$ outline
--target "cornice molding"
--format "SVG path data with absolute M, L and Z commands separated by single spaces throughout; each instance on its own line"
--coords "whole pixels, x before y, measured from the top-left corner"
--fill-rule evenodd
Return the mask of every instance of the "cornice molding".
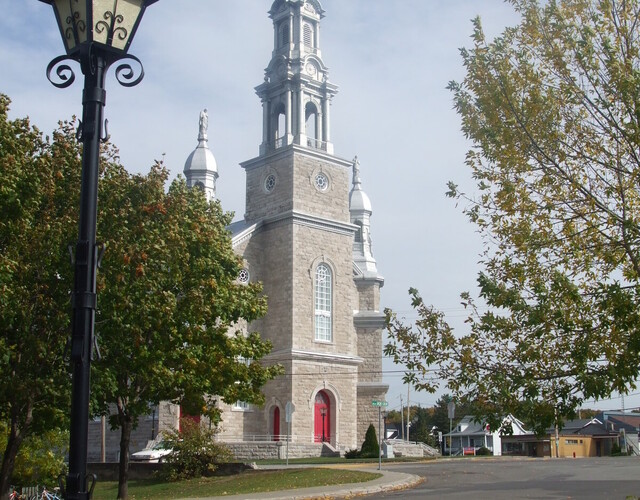
M 359 393 L 363 392 L 372 393 L 387 392 L 390 386 L 387 384 L 376 382 L 358 382 L 357 386 L 357 390 Z
M 273 352 L 263 358 L 263 359 L 272 361 L 285 360 L 297 361 L 301 360 L 310 361 L 315 361 L 330 362 L 350 366 L 360 366 L 364 361 L 364 359 L 358 356 L 346 355 L 330 353 L 322 353 L 314 351 L 292 349 L 290 350 L 282 350 L 275 352 Z
M 310 148 L 304 147 L 294 143 L 271 151 L 267 153 L 240 163 L 240 166 L 246 170 L 251 170 L 262 166 L 268 163 L 293 154 L 297 154 L 324 161 L 340 167 L 351 169 L 354 162 L 330 154 L 320 149 Z
M 355 313 L 353 319 L 355 328 L 370 328 L 377 329 L 385 327 L 385 314 L 381 312 L 375 311 L 360 311 Z

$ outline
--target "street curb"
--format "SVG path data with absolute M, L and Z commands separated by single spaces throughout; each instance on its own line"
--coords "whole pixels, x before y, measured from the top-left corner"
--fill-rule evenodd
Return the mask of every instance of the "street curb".
M 353 483 L 322 487 L 314 487 L 295 490 L 264 492 L 257 494 L 224 496 L 220 497 L 193 498 L 188 500 L 210 500 L 223 498 L 227 500 L 286 500 L 347 499 L 373 494 L 394 491 L 399 491 L 414 487 L 423 482 L 424 478 L 412 474 L 381 470 L 383 476 L 365 483 Z M 374 472 L 370 470 L 362 469 L 367 472 Z

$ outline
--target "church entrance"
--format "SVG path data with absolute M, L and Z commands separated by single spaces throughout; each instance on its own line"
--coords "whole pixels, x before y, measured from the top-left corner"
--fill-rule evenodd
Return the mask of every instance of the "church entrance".
M 276 441 L 280 441 L 280 412 L 279 407 L 275 406 L 273 412 L 273 440 Z
M 314 442 L 331 442 L 331 409 L 329 397 L 325 391 L 319 391 L 315 398 L 314 421 Z

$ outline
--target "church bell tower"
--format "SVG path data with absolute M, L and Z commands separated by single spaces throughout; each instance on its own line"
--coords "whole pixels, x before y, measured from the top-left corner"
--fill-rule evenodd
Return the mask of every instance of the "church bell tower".
M 378 275 L 370 250 L 369 229 L 370 206 L 357 178 L 350 197 L 351 177 L 360 164 L 335 156 L 330 133 L 330 105 L 339 88 L 330 82 L 320 48 L 320 23 L 325 13 L 318 0 L 275 0 L 269 12 L 274 28 L 274 46 L 263 82 L 255 88 L 263 109 L 263 131 L 258 156 L 241 164 L 246 174 L 246 206 L 244 219 L 232 225 L 232 244 L 245 263 L 244 278 L 262 283 L 268 306 L 267 314 L 249 325 L 274 347 L 264 361 L 282 364 L 285 374 L 264 386 L 265 407 L 249 415 L 225 420 L 223 435 L 268 434 L 277 438 L 284 427 L 287 408 L 296 407 L 290 430 L 296 442 L 307 447 L 305 453 L 340 453 L 361 443 L 368 425 L 376 419 L 370 401 L 383 398 L 387 388 L 381 381 L 381 334 L 384 316 L 379 311 L 379 289 L 384 281 Z
M 274 3 L 269 13 L 274 25 L 274 47 L 271 60 L 265 71 L 264 83 L 255 89 L 262 101 L 263 111 L 263 138 L 260 150 L 261 154 L 282 146 L 293 144 L 320 149 L 328 153 L 333 154 L 333 146 L 330 135 L 330 101 L 337 92 L 337 87 L 328 81 L 328 69 L 323 62 L 320 47 L 320 21 L 324 16 L 324 12 L 319 2 L 314 0 L 279 0 Z

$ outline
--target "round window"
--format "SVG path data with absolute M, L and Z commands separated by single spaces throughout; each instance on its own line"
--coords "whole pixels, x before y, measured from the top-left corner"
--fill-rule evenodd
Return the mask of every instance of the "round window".
M 271 192 L 275 188 L 276 182 L 276 178 L 274 174 L 269 174 L 266 178 L 264 182 L 264 187 L 267 192 Z
M 322 191 L 326 191 L 328 188 L 329 184 L 329 180 L 327 176 L 322 172 L 320 172 L 316 175 L 315 180 L 315 185 L 318 190 Z

